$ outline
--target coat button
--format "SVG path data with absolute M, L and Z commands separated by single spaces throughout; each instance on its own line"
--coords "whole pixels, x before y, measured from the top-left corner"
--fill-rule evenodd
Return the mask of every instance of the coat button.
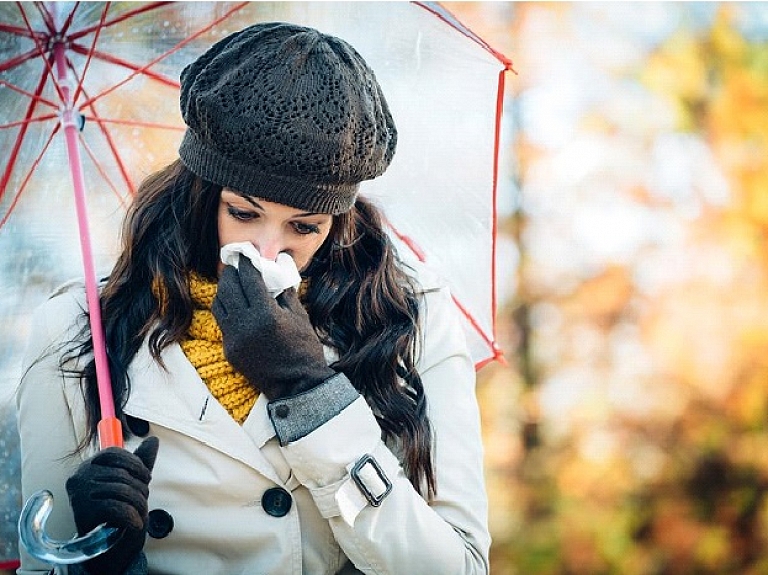
M 174 521 L 171 515 L 166 511 L 162 509 L 155 509 L 149 512 L 149 517 L 147 527 L 147 532 L 149 536 L 155 539 L 161 539 L 166 537 L 174 528 Z
M 279 487 L 274 487 L 265 491 L 262 497 L 262 506 L 266 513 L 274 517 L 281 517 L 286 515 L 289 511 L 292 505 L 292 497 L 286 490 Z
M 283 419 L 287 418 L 290 413 L 290 409 L 287 405 L 283 404 L 279 404 L 275 409 L 275 415 L 279 418 Z
M 133 417 L 134 416 L 126 415 L 126 422 L 129 429 L 132 434 L 138 437 L 146 437 L 149 432 L 149 423 L 145 420 Z

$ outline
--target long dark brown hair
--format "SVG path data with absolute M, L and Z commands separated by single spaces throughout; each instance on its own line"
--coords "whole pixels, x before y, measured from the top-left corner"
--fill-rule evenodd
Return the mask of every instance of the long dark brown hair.
M 370 405 L 386 439 L 395 441 L 402 452 L 404 471 L 414 487 L 432 497 L 437 487 L 432 461 L 432 441 L 422 381 L 415 368 L 418 327 L 418 289 L 399 261 L 384 228 L 378 208 L 360 197 L 350 211 L 335 217 L 330 235 L 303 273 L 308 279 L 303 302 L 321 341 L 338 351 L 339 359 L 331 366 L 345 374 Z M 216 217 L 222 188 L 196 177 L 179 160 L 144 180 L 124 222 L 121 253 L 101 292 L 102 315 L 117 415 L 124 419 L 122 410 L 131 391 L 127 369 L 146 337 L 153 357 L 160 362 L 162 349 L 183 339 L 191 322 L 193 306 L 188 288 L 188 275 L 192 270 L 209 279 L 217 279 L 219 243 Z M 95 440 L 100 415 L 94 361 L 90 359 L 82 373 L 88 414 L 88 435 L 83 443 Z M 82 358 L 92 352 L 91 338 L 84 338 L 74 354 Z M 157 285 L 163 285 L 161 302 L 158 297 Z

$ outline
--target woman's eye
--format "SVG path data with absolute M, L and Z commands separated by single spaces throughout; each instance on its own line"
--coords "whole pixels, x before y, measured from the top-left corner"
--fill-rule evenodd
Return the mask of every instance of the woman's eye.
M 230 205 L 227 208 L 229 215 L 236 219 L 240 221 L 250 221 L 257 217 L 257 214 L 251 211 L 245 210 L 241 210 Z
M 320 233 L 320 229 L 318 225 L 301 222 L 294 222 L 293 226 L 297 233 L 303 235 L 307 235 L 313 233 Z

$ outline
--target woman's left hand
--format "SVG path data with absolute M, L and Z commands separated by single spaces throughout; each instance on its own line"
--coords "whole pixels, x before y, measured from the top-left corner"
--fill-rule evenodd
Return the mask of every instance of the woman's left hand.
M 295 289 L 288 289 L 276 298 L 271 297 L 260 273 L 246 256 L 239 259 L 239 271 L 231 266 L 225 266 L 220 278 L 212 309 L 223 335 L 224 351 L 227 360 L 255 386 L 271 400 L 287 397 L 309 390 L 336 373 L 325 362 L 322 346 L 299 299 Z

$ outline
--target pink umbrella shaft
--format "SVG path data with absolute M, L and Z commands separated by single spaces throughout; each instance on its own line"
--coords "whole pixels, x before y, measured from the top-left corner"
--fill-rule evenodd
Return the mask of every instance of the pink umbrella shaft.
M 101 413 L 101 418 L 98 428 L 101 448 L 123 445 L 121 425 L 115 416 L 114 402 L 107 356 L 105 339 L 100 309 L 99 295 L 93 261 L 85 195 L 85 188 L 79 144 L 77 123 L 71 100 L 71 88 L 68 82 L 64 44 L 58 43 L 54 49 L 56 67 L 64 104 L 62 114 L 62 123 L 65 135 L 70 170 L 73 181 L 81 249 L 84 269 L 87 301 L 92 338 Z

